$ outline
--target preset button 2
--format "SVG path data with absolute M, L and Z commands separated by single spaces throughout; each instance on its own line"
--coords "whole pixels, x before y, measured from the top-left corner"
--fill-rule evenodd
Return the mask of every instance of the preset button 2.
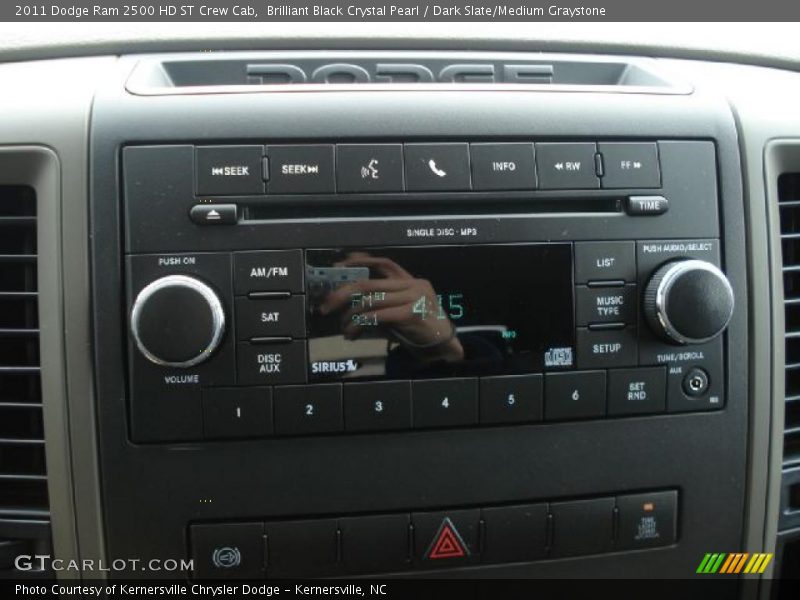
M 321 385 L 279 387 L 275 389 L 275 430 L 277 435 L 295 435 L 338 432 L 343 430 L 342 394 L 342 384 L 319 384 Z

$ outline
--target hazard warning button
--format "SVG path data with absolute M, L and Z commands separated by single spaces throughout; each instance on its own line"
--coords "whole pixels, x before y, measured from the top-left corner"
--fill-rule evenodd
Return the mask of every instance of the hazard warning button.
M 415 557 L 420 564 L 433 568 L 464 562 L 470 562 L 478 559 L 478 534 L 480 510 L 463 510 L 459 511 L 430 513 L 413 513 L 412 518 L 415 535 Z

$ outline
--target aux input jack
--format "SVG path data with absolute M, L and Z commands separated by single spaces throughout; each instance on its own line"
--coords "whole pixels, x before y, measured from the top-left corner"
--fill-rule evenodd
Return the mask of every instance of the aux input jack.
M 709 376 L 705 370 L 699 367 L 692 367 L 686 374 L 684 377 L 682 386 L 685 394 L 692 397 L 696 397 L 703 396 L 709 390 Z

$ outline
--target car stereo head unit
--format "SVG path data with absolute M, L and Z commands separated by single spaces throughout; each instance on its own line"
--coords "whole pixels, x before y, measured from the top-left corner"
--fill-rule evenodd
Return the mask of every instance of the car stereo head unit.
M 123 153 L 126 186 L 132 438 L 148 442 L 216 437 L 205 425 L 210 395 L 246 390 L 271 397 L 270 421 L 247 436 L 304 435 L 347 432 L 348 395 L 361 394 L 371 402 L 375 429 L 383 430 L 610 417 L 720 409 L 724 404 L 723 333 L 734 311 L 734 293 L 722 269 L 717 219 L 714 145 L 703 141 L 525 142 L 516 140 L 505 143 L 244 145 L 238 146 L 130 146 Z M 480 210 L 495 201 L 510 207 L 507 213 L 487 215 Z M 159 227 L 145 225 L 143 210 L 162 214 Z M 670 239 L 675 224 L 700 237 Z M 163 198 L 164 178 L 180 200 Z M 444 215 L 407 214 L 439 209 Z M 344 213 L 337 217 L 327 216 L 339 205 Z M 390 418 L 388 407 L 403 414 Z

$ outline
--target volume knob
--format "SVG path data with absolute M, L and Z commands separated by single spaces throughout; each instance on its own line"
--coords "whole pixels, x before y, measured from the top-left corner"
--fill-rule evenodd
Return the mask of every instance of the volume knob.
M 152 282 L 140 291 L 133 304 L 130 319 L 131 333 L 138 349 L 149 361 L 161 366 L 186 368 L 202 363 L 210 357 L 220 344 L 225 330 L 225 313 L 221 302 L 215 291 L 205 283 L 193 277 L 182 275 L 169 275 Z
M 720 335 L 726 328 L 733 314 L 734 296 L 730 283 L 724 273 L 711 263 L 702 260 L 688 259 L 666 263 L 657 270 L 648 283 L 644 297 L 644 313 L 646 321 L 655 333 L 669 342 L 680 345 L 706 342 Z

